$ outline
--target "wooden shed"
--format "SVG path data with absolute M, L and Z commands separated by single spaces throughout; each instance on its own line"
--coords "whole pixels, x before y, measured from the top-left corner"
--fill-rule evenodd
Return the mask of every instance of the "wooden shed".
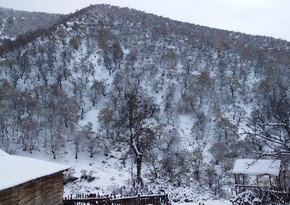
M 55 163 L 47 162 L 40 160 L 24 157 L 10 155 L 1 150 L 0 151 L 0 205 L 51 205 L 53 204 L 58 205 L 62 204 L 63 192 L 63 171 L 67 170 L 70 167 Z

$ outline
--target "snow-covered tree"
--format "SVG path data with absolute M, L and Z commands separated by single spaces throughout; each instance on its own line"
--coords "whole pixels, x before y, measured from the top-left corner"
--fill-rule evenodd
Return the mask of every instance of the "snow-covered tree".
M 144 185 L 142 180 L 141 173 L 143 158 L 144 154 L 146 154 L 147 149 L 150 149 L 150 145 L 154 142 L 155 134 L 155 130 L 157 126 L 157 118 L 159 110 L 158 106 L 154 102 L 152 97 L 147 96 L 145 92 L 142 88 L 138 87 L 139 88 L 133 88 L 125 91 L 123 97 L 122 101 L 119 101 L 119 107 L 115 111 L 114 117 L 115 121 L 115 126 L 117 129 L 118 133 L 115 134 L 115 140 L 126 143 L 129 147 L 131 151 L 132 150 L 136 165 L 136 187 Z
M 270 152 L 259 150 L 259 155 L 269 155 L 279 157 L 282 155 L 290 155 L 290 93 L 289 86 L 280 79 L 271 81 L 264 81 L 259 85 L 260 96 L 263 100 L 259 107 L 258 107 L 252 112 L 250 121 L 249 125 L 251 130 L 248 134 L 253 137 L 260 139 L 269 149 L 270 147 Z

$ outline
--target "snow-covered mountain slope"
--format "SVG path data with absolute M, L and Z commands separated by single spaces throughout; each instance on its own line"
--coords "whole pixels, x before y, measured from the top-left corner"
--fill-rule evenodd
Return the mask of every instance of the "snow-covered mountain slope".
M 0 113 L 0 145 L 4 150 L 13 153 L 44 156 L 74 166 L 78 180 L 67 184 L 66 193 L 73 193 L 104 189 L 110 185 L 111 190 L 126 192 L 140 191 L 136 183 L 143 184 L 143 191 L 154 192 L 165 190 L 171 193 L 174 199 L 195 201 L 206 192 L 210 195 L 228 196 L 229 186 L 232 182 L 230 173 L 234 160 L 240 157 L 253 157 L 255 150 L 262 145 L 257 142 L 249 142 L 243 133 L 248 129 L 248 118 L 253 108 L 262 103 L 259 96 L 263 83 L 267 80 L 277 78 L 289 83 L 289 42 L 266 37 L 253 36 L 178 22 L 137 11 L 104 5 L 89 6 L 67 17 L 65 21 L 48 29 L 24 34 L 9 44 L 3 44 L 0 50 Z M 87 176 L 89 172 L 95 177 L 93 183 L 86 181 Z M 187 189 L 188 196 L 181 191 Z M 137 178 L 139 169 L 142 177 Z M 103 181 L 98 179 L 107 178 Z
M 39 29 L 42 29 L 47 28 L 57 23 L 66 16 L 62 15 L 54 14 L 40 13 L 42 12 L 30 12 L 13 10 L 13 9 L 0 8 L 0 43 L 4 40 L 8 40 L 15 39 L 21 34 L 23 34 L 29 32 L 33 32 Z

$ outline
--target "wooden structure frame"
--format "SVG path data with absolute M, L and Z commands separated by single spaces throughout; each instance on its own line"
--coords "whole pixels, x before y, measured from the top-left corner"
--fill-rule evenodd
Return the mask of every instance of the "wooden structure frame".
M 234 176 L 235 180 L 235 193 L 236 195 L 248 190 L 252 191 L 255 195 L 257 197 L 261 199 L 262 204 L 267 204 L 271 203 L 278 204 L 282 204 L 289 203 L 290 199 L 288 189 L 286 182 L 286 177 L 285 170 L 281 169 L 281 160 L 270 160 L 260 159 L 256 160 L 252 159 L 238 159 L 235 163 L 233 171 Z M 261 181 L 262 177 L 268 184 L 262 184 Z M 252 176 L 252 182 L 246 177 Z
M 235 163 L 233 171 L 234 176 L 235 180 L 235 188 L 236 194 L 246 190 L 255 190 L 260 192 L 264 190 L 269 190 L 273 189 L 286 192 L 286 188 L 285 171 L 281 171 L 281 160 L 253 159 L 238 159 Z M 266 184 L 261 183 L 262 179 L 268 183 Z M 249 176 L 252 176 L 250 180 Z

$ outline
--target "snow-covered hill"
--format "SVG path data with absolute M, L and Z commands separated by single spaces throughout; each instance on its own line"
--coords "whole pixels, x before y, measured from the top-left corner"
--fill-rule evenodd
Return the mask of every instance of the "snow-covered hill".
M 60 161 L 73 167 L 76 172 L 67 175 L 78 177 L 76 181 L 66 184 L 66 194 L 92 191 L 101 192 L 132 193 L 141 189 L 138 185 L 143 184 L 142 192 L 167 191 L 174 201 L 196 201 L 217 196 L 227 197 L 231 192 L 231 171 L 234 160 L 240 157 L 253 157 L 256 149 L 262 147 L 258 142 L 248 141 L 244 132 L 248 130 L 248 118 L 251 112 L 260 102 L 261 87 L 265 81 L 274 77 L 289 83 L 289 42 L 266 37 L 253 36 L 178 22 L 133 10 L 103 5 L 88 7 L 69 16 L 62 22 L 48 29 L 22 35 L 14 41 L 0 46 L 0 129 L 0 147 L 9 152 Z
M 57 23 L 66 16 L 62 15 L 54 14 L 40 13 L 42 12 L 31 12 L 21 11 L 10 9 L 4 8 L 0 8 L 0 42 L 15 39 L 21 34 L 23 34 L 29 32 L 33 32 L 39 29 L 44 29 L 49 27 Z

